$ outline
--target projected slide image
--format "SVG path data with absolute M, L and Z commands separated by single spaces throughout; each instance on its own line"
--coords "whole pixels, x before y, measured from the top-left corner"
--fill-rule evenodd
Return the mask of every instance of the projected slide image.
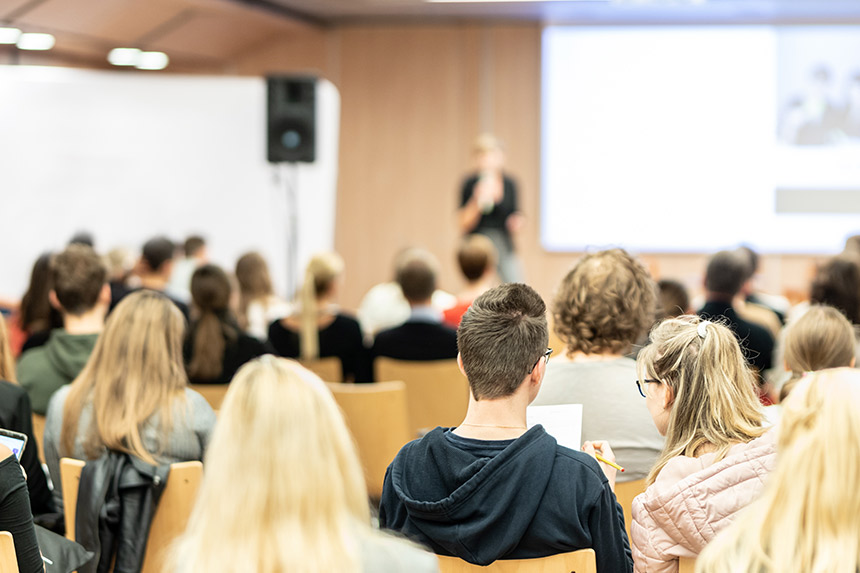
M 541 241 L 551 251 L 577 251 L 616 245 L 640 252 L 710 252 L 747 242 L 763 253 L 826 253 L 840 250 L 847 236 L 860 232 L 860 142 L 853 130 L 860 125 L 860 83 L 853 80 L 860 69 L 860 27 L 807 27 L 733 26 L 611 28 L 546 27 L 543 41 L 542 98 Z

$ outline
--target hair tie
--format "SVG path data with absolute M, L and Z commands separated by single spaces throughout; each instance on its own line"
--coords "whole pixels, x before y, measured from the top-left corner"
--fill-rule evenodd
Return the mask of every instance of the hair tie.
M 701 339 L 705 339 L 707 334 L 707 326 L 712 323 L 706 320 L 699 323 L 697 327 L 697 331 L 698 335 Z

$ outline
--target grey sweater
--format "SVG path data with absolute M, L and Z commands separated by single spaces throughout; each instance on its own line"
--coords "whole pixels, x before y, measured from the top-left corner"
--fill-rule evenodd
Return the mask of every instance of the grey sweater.
M 152 416 L 143 429 L 142 437 L 147 450 L 151 452 L 159 452 L 159 444 L 163 443 L 160 454 L 155 458 L 162 463 L 175 463 L 185 461 L 202 460 L 213 430 L 216 418 L 214 412 L 206 400 L 199 393 L 186 388 L 184 401 L 177 400 L 173 416 L 173 427 L 165 440 L 158 435 L 158 415 Z M 67 385 L 58 390 L 51 399 L 48 407 L 44 439 L 45 458 L 53 484 L 53 497 L 58 511 L 62 511 L 63 507 L 60 477 L 60 456 L 59 449 L 64 405 L 70 386 Z M 81 413 L 74 449 L 71 458 L 86 460 L 83 444 L 92 416 L 92 404 L 87 404 Z

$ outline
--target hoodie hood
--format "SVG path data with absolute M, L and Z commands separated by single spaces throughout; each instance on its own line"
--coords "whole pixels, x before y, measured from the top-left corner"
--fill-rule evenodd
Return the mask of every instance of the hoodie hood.
M 436 428 L 423 438 L 404 447 L 392 463 L 390 477 L 394 492 L 400 499 L 414 525 L 448 554 L 472 556 L 467 560 L 483 566 L 506 555 L 516 548 L 537 512 L 551 476 L 556 457 L 557 444 L 539 424 L 515 440 L 492 442 L 468 439 L 450 433 L 450 429 Z M 467 449 L 452 447 L 452 442 L 474 447 L 499 450 L 493 457 L 477 455 Z
M 56 371 L 60 373 L 70 381 L 76 378 L 88 360 L 98 338 L 98 333 L 91 334 L 73 335 L 61 329 L 57 329 L 52 332 L 48 341 L 45 345 L 47 359 Z

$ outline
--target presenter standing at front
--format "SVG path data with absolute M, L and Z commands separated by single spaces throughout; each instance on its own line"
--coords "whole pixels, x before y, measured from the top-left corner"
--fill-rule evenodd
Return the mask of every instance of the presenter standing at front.
M 514 250 L 513 237 L 523 225 L 522 215 L 518 212 L 517 183 L 503 172 L 504 154 L 501 144 L 493 135 L 485 134 L 475 139 L 474 150 L 478 172 L 466 179 L 462 187 L 458 217 L 461 232 L 465 235 L 479 233 L 488 237 L 494 244 L 498 252 L 498 272 L 502 282 L 523 282 L 522 271 Z

